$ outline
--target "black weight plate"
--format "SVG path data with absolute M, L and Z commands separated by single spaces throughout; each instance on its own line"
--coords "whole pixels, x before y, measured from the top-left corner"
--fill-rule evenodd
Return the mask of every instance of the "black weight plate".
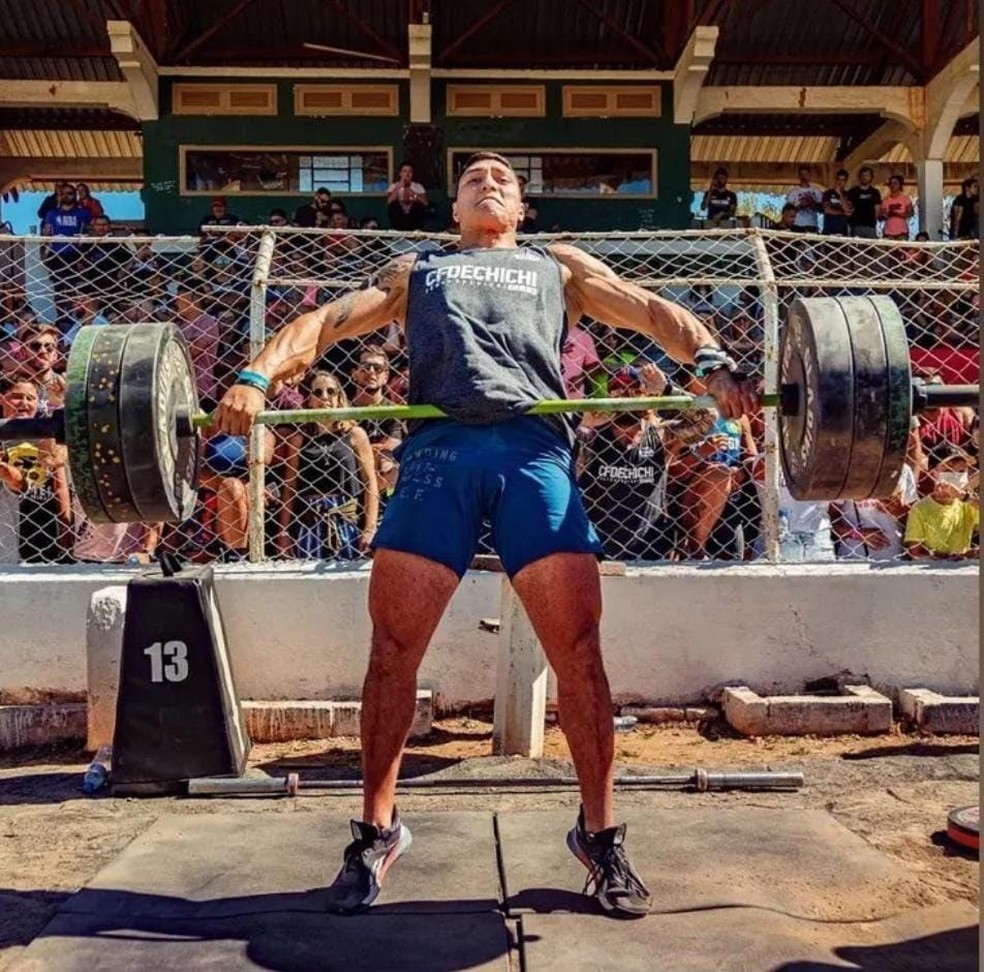
M 91 346 L 88 374 L 88 401 L 89 433 L 93 471 L 99 496 L 107 518 L 110 522 L 127 522 L 140 520 L 140 513 L 132 501 L 122 453 L 120 417 L 120 396 L 121 364 L 130 329 L 124 326 L 107 325 L 98 327 Z
M 840 494 L 841 498 L 862 499 L 873 495 L 884 463 L 889 411 L 889 372 L 881 320 L 877 306 L 867 297 L 837 298 L 845 318 L 850 335 L 854 363 L 855 401 L 854 431 L 848 473 Z
M 120 425 L 123 459 L 131 495 L 140 519 L 149 522 L 179 522 L 188 518 L 195 508 L 199 452 L 199 435 L 178 436 L 176 422 L 179 410 L 193 416 L 198 410 L 197 392 L 190 356 L 180 332 L 172 324 L 133 324 L 123 355 L 121 371 Z
M 65 440 L 67 449 L 70 475 L 73 489 L 87 518 L 94 522 L 108 522 L 109 518 L 99 496 L 92 457 L 89 430 L 88 399 L 89 395 L 89 372 L 91 347 L 99 328 L 91 326 L 81 328 L 72 344 L 68 358 L 66 372 L 66 391 L 64 405 Z
M 895 303 L 885 295 L 868 298 L 878 311 L 885 345 L 888 374 L 887 388 L 888 414 L 882 469 L 870 495 L 877 497 L 890 497 L 897 488 L 906 458 L 913 410 L 911 365 L 909 348 L 904 321 Z
M 790 307 L 783 330 L 780 351 L 780 383 L 799 386 L 799 409 L 796 415 L 782 414 L 779 424 L 780 451 L 787 488 L 797 500 L 835 499 L 840 496 L 848 475 L 854 431 L 854 367 L 850 336 L 845 316 L 836 298 L 796 299 Z

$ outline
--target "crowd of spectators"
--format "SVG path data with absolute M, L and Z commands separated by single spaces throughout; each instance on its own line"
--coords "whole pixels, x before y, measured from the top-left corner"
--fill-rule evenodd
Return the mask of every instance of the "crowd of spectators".
M 111 219 L 83 185 L 60 184 L 42 206 L 45 235 L 57 237 L 41 251 L 53 298 L 54 320 L 39 320 L 23 295 L 0 304 L 0 398 L 4 417 L 45 415 L 64 402 L 66 357 L 81 326 L 150 321 L 172 321 L 189 344 L 201 406 L 210 411 L 250 357 L 250 288 L 258 239 L 218 196 L 201 222 L 198 246 L 177 255 L 149 241 L 115 234 Z M 578 480 L 608 555 L 621 560 L 752 559 L 763 555 L 764 422 L 760 414 L 736 423 L 700 410 L 585 415 L 578 430 Z M 185 524 L 90 524 L 73 495 L 64 450 L 53 442 L 8 442 L 0 454 L 0 563 L 147 562 L 163 549 L 200 562 L 240 560 L 248 549 L 250 504 L 248 450 L 244 440 L 205 433 L 198 510 Z M 965 557 L 977 552 L 977 415 L 968 409 L 926 411 L 914 422 L 907 465 L 893 498 L 837 503 L 798 503 L 780 486 L 780 541 L 783 560 Z M 264 428 L 266 557 L 339 560 L 362 558 L 395 484 L 404 425 L 394 419 Z M 317 235 L 280 236 L 273 253 L 263 321 L 267 334 L 357 282 L 385 257 L 383 240 L 350 234 L 356 224 L 343 203 L 321 188 L 293 214 L 274 208 L 265 224 L 320 229 Z M 700 379 L 647 340 L 585 320 L 569 330 L 559 356 L 568 397 L 617 397 L 703 392 Z M 408 391 L 408 362 L 401 329 L 394 326 L 365 342 L 334 345 L 299 383 L 274 389 L 273 408 L 400 404 Z M 975 382 L 980 349 L 972 326 L 978 306 L 967 292 L 936 289 L 893 291 L 909 327 L 915 369 L 926 381 Z M 900 179 L 883 199 L 865 168 L 852 189 L 845 171 L 826 192 L 812 185 L 805 166 L 781 216 L 784 229 L 866 237 L 893 233 L 892 216 L 905 220 L 908 209 Z M 664 294 L 691 307 L 751 376 L 762 378 L 763 314 L 760 294 L 750 286 L 723 299 L 708 283 Z M 892 249 L 892 274 L 903 280 L 947 277 L 968 282 L 976 272 L 976 257 L 944 264 L 932 248 Z M 410 232 L 430 204 L 406 165 L 389 193 L 390 222 Z M 806 277 L 825 265 L 825 242 L 769 251 L 776 267 Z M 954 235 L 976 232 L 977 182 L 969 179 L 953 208 Z M 721 219 L 734 217 L 737 200 L 720 168 L 704 202 Z M 779 294 L 782 302 L 809 291 L 799 284 Z M 537 212 L 529 205 L 523 226 L 535 231 Z M 367 217 L 358 228 L 378 229 Z

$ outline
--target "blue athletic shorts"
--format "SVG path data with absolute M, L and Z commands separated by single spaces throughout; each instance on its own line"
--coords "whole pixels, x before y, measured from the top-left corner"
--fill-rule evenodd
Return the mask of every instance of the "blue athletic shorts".
M 395 452 L 400 465 L 397 482 L 372 546 L 412 553 L 446 565 L 461 578 L 473 559 L 484 520 L 491 522 L 493 543 L 507 574 L 511 577 L 532 562 L 557 552 L 589 553 L 602 558 L 603 548 L 585 511 L 577 485 L 571 448 L 557 431 L 540 418 L 529 416 L 491 425 L 476 426 L 441 420 L 424 423 Z

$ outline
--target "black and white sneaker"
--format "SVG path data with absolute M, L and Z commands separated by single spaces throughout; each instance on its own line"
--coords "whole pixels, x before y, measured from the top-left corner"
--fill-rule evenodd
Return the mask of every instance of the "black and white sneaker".
M 585 831 L 582 807 L 575 826 L 567 835 L 568 847 L 589 872 L 582 893 L 596 897 L 605 911 L 619 917 L 642 917 L 650 912 L 652 901 L 650 893 L 632 866 L 623 845 L 626 829 L 624 824 L 595 833 Z
M 355 820 L 350 821 L 354 841 L 345 848 L 343 866 L 328 889 L 328 911 L 340 914 L 355 914 L 368 908 L 379 894 L 388 869 L 410 846 L 412 838 L 409 830 L 395 812 L 390 828 L 384 831 L 374 825 Z

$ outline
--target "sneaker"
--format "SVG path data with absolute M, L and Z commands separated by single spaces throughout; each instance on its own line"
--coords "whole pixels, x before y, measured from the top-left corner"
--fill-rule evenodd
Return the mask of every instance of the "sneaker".
M 568 847 L 589 872 L 582 893 L 596 897 L 605 911 L 620 917 L 640 917 L 649 913 L 652 902 L 650 893 L 631 865 L 623 845 L 626 831 L 625 824 L 595 833 L 585 831 L 582 807 L 575 826 L 567 835 Z
M 328 889 L 328 911 L 341 914 L 353 914 L 367 909 L 380 893 L 382 882 L 390 866 L 409 848 L 412 839 L 409 829 L 402 824 L 398 814 L 394 814 L 391 827 L 384 831 L 374 825 L 355 820 L 350 821 L 354 841 L 345 848 L 343 866 Z

